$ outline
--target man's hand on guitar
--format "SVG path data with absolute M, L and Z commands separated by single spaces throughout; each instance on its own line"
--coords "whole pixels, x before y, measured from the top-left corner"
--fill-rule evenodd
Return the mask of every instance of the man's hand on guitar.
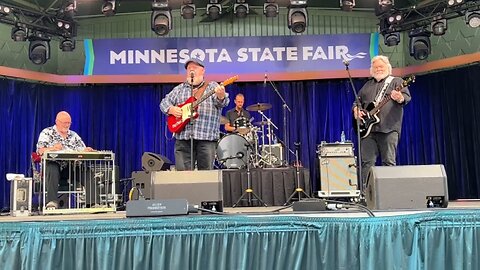
M 354 115 L 355 119 L 359 119 L 357 118 L 363 119 L 363 115 L 364 116 L 367 114 L 364 111 L 360 110 L 358 110 L 358 107 L 355 107 L 353 111 L 354 111 Z
M 182 115 L 182 111 L 180 107 L 176 106 L 173 106 L 169 108 L 168 113 L 168 114 L 172 115 L 177 118 L 181 117 Z
M 400 104 L 404 102 L 404 98 L 401 92 L 396 90 L 392 90 L 391 94 L 391 98 L 398 103 L 400 103 Z
M 218 85 L 215 89 L 215 91 L 214 89 L 216 95 L 219 100 L 223 100 L 225 97 L 225 87 L 222 85 Z

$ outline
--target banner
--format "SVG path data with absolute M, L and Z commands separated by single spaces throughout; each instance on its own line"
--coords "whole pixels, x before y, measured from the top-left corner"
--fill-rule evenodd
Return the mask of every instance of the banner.
M 84 75 L 150 74 L 184 74 L 184 63 L 191 57 L 195 57 L 204 61 L 209 74 L 241 73 L 266 73 L 305 72 L 327 70 L 331 71 L 345 69 L 344 61 L 348 61 L 351 69 L 368 69 L 370 65 L 370 59 L 378 53 L 378 33 L 368 34 L 308 35 L 297 36 L 251 37 L 186 38 L 149 38 L 127 39 L 107 39 L 85 40 L 85 53 L 86 57 Z

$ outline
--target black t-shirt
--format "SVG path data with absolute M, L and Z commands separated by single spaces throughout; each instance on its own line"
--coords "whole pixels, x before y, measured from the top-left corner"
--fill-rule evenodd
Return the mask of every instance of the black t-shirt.
M 246 121 L 250 121 L 251 115 L 250 117 L 250 113 L 242 108 L 242 109 L 240 112 L 236 111 L 236 108 L 234 108 L 226 112 L 226 117 L 233 128 L 235 120 L 241 117 L 244 117 L 248 120 Z

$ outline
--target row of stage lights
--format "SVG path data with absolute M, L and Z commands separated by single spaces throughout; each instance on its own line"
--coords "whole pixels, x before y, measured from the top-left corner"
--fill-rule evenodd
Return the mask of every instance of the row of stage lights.
M 400 9 L 396 9 L 394 5 L 394 0 L 379 0 L 379 4 L 376 10 L 376 13 L 380 20 L 380 31 L 384 38 L 385 45 L 390 46 L 397 46 L 400 42 L 400 32 L 408 32 L 409 40 L 409 52 L 412 57 L 417 60 L 423 60 L 427 59 L 431 52 L 431 43 L 430 39 L 431 35 L 440 36 L 445 34 L 448 28 L 447 21 L 451 19 L 464 16 L 465 21 L 470 27 L 475 28 L 480 27 L 480 1 L 476 0 L 454 0 L 432 1 L 422 6 L 416 6 Z

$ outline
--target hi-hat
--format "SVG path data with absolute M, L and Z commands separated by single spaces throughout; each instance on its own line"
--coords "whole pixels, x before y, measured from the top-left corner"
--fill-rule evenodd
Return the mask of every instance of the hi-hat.
M 273 106 L 271 104 L 265 103 L 256 103 L 258 104 L 253 104 L 247 107 L 246 110 L 251 111 L 264 111 L 269 109 Z
M 220 116 L 220 124 L 224 125 L 225 124 L 229 123 L 228 117 L 227 119 L 225 116 Z

